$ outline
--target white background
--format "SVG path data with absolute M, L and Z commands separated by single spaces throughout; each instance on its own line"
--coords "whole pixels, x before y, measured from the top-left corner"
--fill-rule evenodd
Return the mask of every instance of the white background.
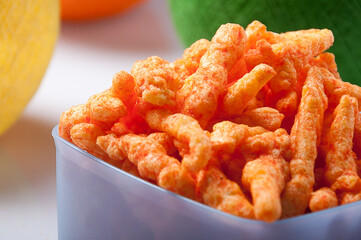
M 110 87 L 113 75 L 120 70 L 130 71 L 132 65 L 136 60 L 143 59 L 153 55 L 157 55 L 169 61 L 173 61 L 181 56 L 184 50 L 177 36 L 172 23 L 165 0 L 148 0 L 126 12 L 114 17 L 93 22 L 83 23 L 68 23 L 62 22 L 58 41 L 48 69 L 38 90 L 19 119 L 5 134 L 0 137 L 0 240 L 12 239 L 52 240 L 57 238 L 56 169 L 55 148 L 51 133 L 52 128 L 57 124 L 61 113 L 70 107 L 84 102 L 92 95 Z

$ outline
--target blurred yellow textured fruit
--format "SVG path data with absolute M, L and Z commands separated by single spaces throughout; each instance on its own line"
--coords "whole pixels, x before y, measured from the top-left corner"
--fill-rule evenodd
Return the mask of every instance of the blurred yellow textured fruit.
M 59 7 L 59 0 L 5 0 L 0 2 L 0 135 L 15 122 L 37 89 L 41 81 L 49 63 L 59 31 Z

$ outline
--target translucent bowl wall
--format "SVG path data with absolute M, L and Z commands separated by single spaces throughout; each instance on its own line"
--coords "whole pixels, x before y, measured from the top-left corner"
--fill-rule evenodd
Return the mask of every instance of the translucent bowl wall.
M 233 239 L 303 239 L 331 240 L 336 239 L 361 239 L 361 202 L 351 204 L 327 210 L 275 222 L 270 224 L 259 221 L 243 219 L 214 209 L 170 192 L 127 173 L 89 154 L 58 136 L 58 125 L 52 131 L 56 147 L 57 175 L 58 225 L 59 240 L 78 240 L 143 239 L 147 240 L 200 239 L 220 239 L 224 240 Z

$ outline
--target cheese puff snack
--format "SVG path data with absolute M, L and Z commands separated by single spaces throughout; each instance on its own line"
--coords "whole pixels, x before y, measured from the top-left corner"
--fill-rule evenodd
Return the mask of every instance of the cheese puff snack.
M 253 68 L 251 72 L 246 74 L 235 83 L 231 86 L 226 89 L 226 93 L 223 99 L 223 107 L 226 113 L 230 115 L 241 115 L 241 114 L 249 101 L 256 97 L 257 94 L 260 90 L 276 73 L 273 68 L 265 64 L 261 64 Z
M 183 57 L 170 64 L 170 66 L 178 76 L 181 82 L 182 82 L 188 77 L 191 75 L 198 69 L 201 57 L 202 57 L 207 50 L 210 44 L 211 43 L 207 40 L 205 39 L 201 39 L 197 41 L 184 51 Z
M 327 99 L 323 87 L 323 81 L 320 70 L 316 67 L 310 69 L 305 84 L 303 88 L 301 101 L 298 112 L 296 116 L 294 124 L 291 131 L 291 139 L 292 159 L 290 163 L 290 168 L 292 179 L 287 183 L 284 191 L 282 197 L 283 212 L 282 213 L 284 217 L 294 216 L 303 213 L 306 209 L 313 190 L 314 178 L 314 174 L 313 170 L 317 156 L 317 148 L 320 142 L 322 128 L 323 115 L 327 107 Z
M 74 144 L 90 153 L 91 154 L 95 156 L 103 159 L 109 156 L 104 152 L 101 149 L 96 143 L 98 137 L 106 134 L 100 127 L 94 124 L 88 123 L 79 123 L 72 127 L 70 131 L 70 135 L 72 140 L 73 140 Z
M 353 146 L 353 150 L 359 158 L 360 157 L 361 157 L 361 123 L 361 114 L 359 111 L 356 116 L 355 122 L 354 137 Z
M 331 47 L 334 41 L 333 35 L 331 31 L 327 29 L 317 30 L 319 29 L 311 29 L 309 30 L 305 30 L 293 31 L 280 34 L 280 41 L 272 45 L 272 49 L 273 49 L 276 55 L 287 55 L 295 65 L 298 69 L 307 62 L 314 57 L 322 53 L 326 50 Z
M 250 23 L 248 34 L 254 43 L 249 45 L 256 47 L 246 53 L 246 61 L 250 69 L 256 65 L 263 62 L 271 66 L 276 70 L 277 74 L 271 81 L 269 85 L 275 95 L 274 99 L 276 107 L 282 114 L 294 114 L 297 109 L 298 96 L 297 89 L 297 72 L 302 68 L 313 58 L 327 50 L 332 45 L 334 40 L 332 32 L 326 29 L 320 30 L 314 29 L 297 31 L 278 34 L 267 32 L 265 26 L 258 22 Z
M 289 147 L 290 143 L 288 134 L 283 129 L 279 129 L 274 132 L 269 132 L 261 134 L 248 138 L 242 147 L 246 150 L 247 148 L 248 161 L 243 170 L 242 181 L 243 185 L 251 192 L 255 210 L 255 215 L 256 219 L 272 222 L 278 219 L 281 215 L 282 211 L 280 195 L 289 176 L 289 167 L 283 156 Z
M 114 75 L 109 88 L 91 96 L 87 102 L 71 107 L 60 115 L 59 135 L 89 153 L 125 171 L 168 190 L 219 210 L 239 217 L 269 222 L 320 211 L 361 200 L 361 106 L 361 87 L 346 82 L 338 72 L 335 56 L 326 50 L 332 46 L 334 39 L 332 32 L 327 29 L 310 29 L 278 33 L 271 32 L 260 21 L 254 21 L 244 28 L 237 24 L 228 23 L 220 26 L 211 40 L 200 39 L 189 47 L 180 58 L 170 62 L 157 56 L 152 56 L 135 62 L 130 72 L 120 71 Z
M 241 148 L 240 147 L 248 137 L 250 137 L 267 132 L 267 130 L 261 127 L 250 127 L 246 125 L 240 124 L 239 125 L 229 121 L 224 121 L 218 123 L 213 126 L 213 130 L 211 136 L 212 148 L 219 153 L 224 154 L 233 154 L 237 148 Z
M 341 79 L 338 72 L 334 54 L 327 52 L 325 52 L 310 60 L 310 64 L 313 66 L 317 66 L 322 68 L 326 68 L 333 76 L 339 79 Z
M 217 166 L 216 160 L 213 161 L 211 160 L 205 169 L 202 170 L 198 175 L 198 185 L 200 189 L 202 201 L 206 204 L 210 206 L 225 212 L 238 216 L 246 218 L 254 219 L 254 208 L 250 202 L 249 202 L 240 188 L 238 184 L 228 179 Z
M 280 128 L 283 120 L 284 119 L 284 115 L 282 114 L 276 109 L 268 107 L 259 107 L 261 108 L 257 108 L 245 112 L 239 117 L 232 119 L 232 121 L 239 124 L 243 124 L 247 125 L 251 127 L 258 126 L 262 127 L 270 131 L 274 131 Z
M 361 180 L 357 173 L 357 167 L 353 152 L 352 151 L 352 145 L 354 130 L 355 119 L 358 111 L 358 104 L 356 99 L 351 97 L 348 95 L 343 95 L 339 103 L 334 112 L 334 119 L 331 126 L 328 139 L 326 160 L 325 173 L 325 179 L 333 191 L 353 191 L 361 189 Z
M 111 96 L 110 91 L 105 91 L 95 95 L 90 98 L 86 104 L 87 110 L 89 113 L 89 117 L 97 121 L 106 122 L 114 122 L 120 118 L 127 115 L 127 108 L 119 98 Z
M 332 107 L 336 107 L 339 102 L 341 97 L 344 95 L 349 95 L 356 98 L 359 103 L 361 102 L 361 89 L 359 86 L 351 84 L 347 82 L 345 82 L 335 76 L 325 68 L 321 68 L 322 73 L 324 77 L 324 84 L 325 92 L 329 99 L 329 103 Z
M 124 71 L 120 71 L 114 75 L 112 82 L 112 86 L 110 88 L 111 93 L 118 98 L 123 102 L 125 106 L 130 107 L 132 98 L 136 94 L 135 91 L 135 81 L 132 75 Z
M 59 126 L 59 135 L 66 140 L 70 142 L 72 142 L 70 131 L 72 127 L 79 123 L 87 122 L 91 119 L 87 116 L 87 112 L 85 104 L 79 104 L 79 105 L 71 107 L 71 108 L 63 112 L 60 117 Z
M 281 215 L 282 210 L 281 205 L 280 195 L 283 189 L 285 182 L 285 176 L 286 174 L 284 166 L 283 159 L 268 155 L 261 155 L 260 157 L 247 163 L 243 169 L 242 182 L 243 184 L 252 194 L 253 203 L 255 208 L 255 218 L 261 220 L 268 222 L 272 222 L 278 219 Z
M 252 22 L 246 27 L 247 43 L 247 49 L 252 49 L 256 48 L 257 42 L 260 40 L 264 40 L 268 42 L 269 43 L 274 43 L 278 41 L 279 41 L 279 34 L 268 31 L 266 26 L 260 22 L 256 20 Z
M 174 144 L 174 138 L 169 135 L 169 134 L 162 132 L 156 132 L 151 134 L 147 136 L 147 138 L 155 141 L 161 145 L 162 145 L 165 150 L 166 150 L 168 155 L 172 156 L 173 155 L 178 151 Z
M 191 117 L 181 114 L 174 114 L 172 115 L 165 111 L 155 110 L 148 112 L 146 119 L 150 127 L 157 130 L 165 132 L 174 137 L 179 141 L 186 144 L 189 149 L 181 152 L 187 152 L 183 157 L 182 165 L 187 168 L 194 172 L 198 171 L 207 165 L 209 159 L 211 154 L 211 142 L 209 136 L 203 131 L 198 122 Z
M 87 123 L 79 123 L 73 126 L 70 131 L 71 138 L 74 144 L 79 147 L 91 154 L 119 168 L 123 169 L 124 161 L 117 161 L 108 156 L 108 154 L 103 151 L 97 144 L 97 138 L 100 136 L 106 135 L 105 131 L 100 127 L 91 123 Z M 138 172 L 137 168 L 135 168 L 134 164 L 128 164 L 127 168 L 128 172 L 132 172 L 133 175 L 140 176 Z
M 166 189 L 170 190 L 195 200 L 196 197 L 195 182 L 187 170 L 181 168 L 181 166 L 178 160 L 167 155 L 165 149 L 158 143 L 150 138 L 130 134 L 124 135 L 119 138 L 111 134 L 99 137 L 97 143 L 103 151 L 107 152 L 113 159 L 122 161 L 127 158 L 131 162 L 138 167 L 140 176 L 148 178 L 157 181 L 158 184 Z
M 317 190 L 318 191 L 313 192 L 309 203 L 309 207 L 312 212 L 319 211 L 334 207 L 338 205 L 338 200 L 335 192 L 331 189 L 327 187 L 323 187 Z
M 192 116 L 194 118 L 199 121 L 201 126 L 205 126 L 213 116 L 217 108 L 219 95 L 223 94 L 227 80 L 227 73 L 243 54 L 244 53 L 245 35 L 243 28 L 236 24 L 227 24 L 221 26 L 211 41 L 210 45 L 206 52 L 201 58 L 199 67 L 195 73 L 190 76 L 185 80 L 184 84 L 177 94 L 177 104 L 181 113 Z
M 160 106 L 166 105 L 174 105 L 175 95 L 174 90 L 177 89 L 177 80 L 174 73 L 170 67 L 169 62 L 156 56 L 154 56 L 146 59 L 138 61 L 134 64 L 131 72 L 134 77 L 136 84 L 136 89 L 138 96 L 141 96 L 144 101 Z

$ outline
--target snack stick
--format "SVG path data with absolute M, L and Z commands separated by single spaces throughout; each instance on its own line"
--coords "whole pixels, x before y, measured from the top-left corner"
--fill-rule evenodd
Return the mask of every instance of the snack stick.
M 227 76 L 228 72 L 244 53 L 246 38 L 243 28 L 236 24 L 227 24 L 220 27 L 212 39 L 209 47 L 206 52 L 202 57 L 197 71 L 186 79 L 183 86 L 177 93 L 177 106 L 181 113 L 188 115 L 196 119 L 204 127 L 213 116 L 217 109 L 219 96 L 224 92 L 227 81 Z
M 156 142 L 163 146 L 163 147 L 167 152 L 168 155 L 173 155 L 177 150 L 177 149 L 174 144 L 174 138 L 169 135 L 169 134 L 162 132 L 156 132 L 148 135 L 147 138 Z
M 338 72 L 337 65 L 335 61 L 335 55 L 332 53 L 329 52 L 325 52 L 321 54 L 312 59 L 311 58 L 309 62 L 312 66 L 316 66 L 320 67 L 325 68 L 337 78 L 337 79 L 341 79 Z
M 235 64 L 230 70 L 228 73 L 227 82 L 229 84 L 234 82 L 235 81 L 236 81 L 245 75 L 248 71 L 246 63 L 244 56 L 242 56 Z
M 277 75 L 269 81 L 269 86 L 275 96 L 273 101 L 275 101 L 276 109 L 287 116 L 294 116 L 297 111 L 298 102 L 300 93 L 297 92 L 297 74 L 292 62 L 287 59 L 284 59 L 277 69 Z
M 224 87 L 226 83 L 227 79 L 227 72 L 225 68 L 220 65 L 215 64 L 198 68 L 197 72 L 192 75 L 186 79 L 184 84 L 182 88 L 177 92 L 177 102 L 178 112 L 190 116 L 198 121 L 202 127 L 205 127 L 213 116 L 217 109 L 219 99 L 219 95 L 224 92 Z
M 285 57 L 285 58 L 277 56 L 275 52 L 275 57 L 278 58 L 277 62 L 278 62 L 277 66 L 273 62 L 274 68 L 277 73 L 271 80 L 269 83 L 269 86 L 273 93 L 276 94 L 286 91 L 286 92 L 291 91 L 295 88 L 297 79 L 297 74 L 296 70 L 294 66 L 294 62 L 289 58 L 291 57 Z
M 251 127 L 259 126 L 264 128 L 270 131 L 274 131 L 279 128 L 281 127 L 282 120 L 284 119 L 284 115 L 281 113 L 276 109 L 268 107 L 259 107 L 261 108 L 256 108 L 248 111 L 242 112 L 244 113 L 240 116 L 233 119 L 232 118 L 232 122 L 234 122 L 238 124 L 243 124 L 247 125 Z
M 340 204 L 343 205 L 351 203 L 358 201 L 360 201 L 361 199 L 361 192 L 343 192 L 340 197 L 341 201 L 340 199 Z
M 265 25 L 260 22 L 256 20 L 252 22 L 246 27 L 245 31 L 247 38 L 247 50 L 256 48 L 256 45 L 258 41 L 262 39 L 266 41 L 264 38 L 267 32 L 267 29 Z
M 110 90 L 106 90 L 98 94 L 96 94 L 89 98 L 86 104 L 87 109 L 89 117 L 94 120 L 102 122 L 115 122 L 120 118 L 126 116 L 127 112 L 127 108 L 119 98 L 112 96 L 111 92 Z
M 88 123 L 78 123 L 71 128 L 70 132 L 71 138 L 75 145 L 93 155 L 117 167 L 122 168 L 123 161 L 118 161 L 111 158 L 96 144 L 97 138 L 100 136 L 106 135 L 105 131 L 104 131 L 98 126 L 94 124 Z
M 356 99 L 347 95 L 341 97 L 339 105 L 336 108 L 333 113 L 334 117 L 329 133 L 329 140 L 325 163 L 326 161 L 325 172 L 325 179 L 333 191 L 341 190 L 344 191 L 353 191 L 361 188 L 361 180 L 357 173 L 357 167 L 352 150 L 355 120 L 358 110 L 358 104 Z
M 251 192 L 252 197 L 255 209 L 255 213 L 256 219 L 258 219 L 270 222 L 277 220 L 281 215 L 281 200 L 280 196 L 286 182 L 289 178 L 289 169 L 288 162 L 285 161 L 285 155 L 289 154 L 290 139 L 288 134 L 285 130 L 280 128 L 273 132 L 267 132 L 255 135 L 248 138 L 240 145 L 241 150 L 247 162 L 242 173 L 242 185 Z M 265 199 L 273 199 L 268 201 Z
M 250 202 L 249 202 L 240 188 L 236 183 L 228 179 L 211 160 L 205 169 L 200 171 L 197 177 L 197 185 L 199 189 L 202 201 L 207 205 L 222 211 L 238 216 L 246 218 L 254 219 L 254 208 Z
M 213 131 L 211 132 L 211 136 L 212 148 L 217 152 L 222 154 L 226 154 L 230 155 L 235 151 L 237 146 L 247 137 L 248 131 L 248 127 L 242 124 L 238 125 L 234 123 L 227 121 L 222 121 L 224 122 L 216 123 L 213 127 Z
M 121 165 L 120 169 L 140 178 L 145 179 L 143 180 L 148 180 L 149 182 L 149 179 L 145 177 L 141 176 L 136 165 L 135 165 L 130 161 L 128 160 L 130 159 L 125 158 L 123 162 L 122 163 L 122 167 Z
M 223 99 L 223 108 L 227 114 L 232 115 L 241 115 L 246 106 L 248 102 L 254 98 L 261 89 L 276 73 L 273 68 L 265 64 L 261 64 L 253 68 L 250 72 L 246 74 L 235 83 L 231 86 L 226 89 L 226 93 Z
M 201 58 L 207 50 L 210 44 L 209 40 L 204 39 L 200 39 L 194 43 L 188 48 L 184 51 L 183 57 L 177 60 L 170 64 L 170 68 L 176 73 L 179 80 L 179 85 L 177 89 L 182 87 L 183 83 L 184 85 L 184 80 L 194 73 L 198 69 L 200 60 Z
M 290 57 L 293 62 L 294 62 L 296 69 L 299 69 L 312 58 L 322 53 L 331 47 L 334 41 L 334 37 L 331 30 L 326 29 L 311 29 L 307 30 L 292 31 L 288 32 L 279 34 L 280 42 L 272 45 L 272 48 L 276 55 L 283 57 Z
M 241 183 L 240 179 L 242 176 L 242 168 L 246 162 L 257 158 L 263 154 L 275 154 L 278 156 L 283 156 L 288 154 L 290 142 L 288 134 L 284 129 L 278 129 L 274 132 L 270 132 L 260 127 L 250 127 L 242 124 L 238 125 L 227 121 L 214 124 L 214 130 L 211 134 L 212 148 L 217 155 L 223 170 L 230 179 L 238 183 Z
M 320 158 L 323 162 L 322 163 L 324 164 L 326 156 L 328 149 L 329 139 L 330 141 L 329 134 L 332 123 L 334 119 L 333 114 L 334 109 L 333 109 L 329 107 L 325 112 L 324 114 L 324 118 L 322 127 L 321 140 L 318 150 L 318 154 Z M 326 170 L 324 169 L 324 165 L 323 167 L 323 170 Z M 327 185 L 326 183 L 325 186 Z
M 260 40 L 264 40 L 270 43 L 274 43 L 279 41 L 279 34 L 273 32 L 267 31 L 267 29 L 265 25 L 260 22 L 256 20 L 255 20 L 249 24 L 246 28 L 245 30 L 247 37 L 247 49 L 251 49 L 255 48 L 258 41 Z
M 85 104 L 80 104 L 72 107 L 62 113 L 60 117 L 59 126 L 59 136 L 70 142 L 73 142 L 71 138 L 70 131 L 73 126 L 79 123 L 88 122 L 89 122 L 89 118 L 87 115 L 87 110 Z
M 251 136 L 244 140 L 240 147 L 241 152 L 246 156 L 249 155 L 256 155 L 257 156 L 265 154 L 275 154 L 280 156 L 284 156 L 288 151 L 290 147 L 290 138 L 288 134 L 284 129 L 280 128 L 273 132 L 266 132 Z M 247 157 L 249 162 L 252 158 Z
M 344 82 L 340 79 L 336 77 L 330 72 L 326 69 L 325 68 L 321 68 L 322 76 L 323 74 L 324 82 L 325 92 L 329 99 L 329 105 L 333 107 L 336 107 L 340 100 L 343 95 L 349 95 L 356 98 L 359 104 L 360 107 L 361 105 L 361 87 L 352 84 L 347 82 Z
M 111 128 L 111 132 L 114 133 L 119 136 L 131 133 L 133 133 L 126 125 L 125 123 L 120 121 L 121 122 L 118 122 L 114 123 L 114 124 Z
M 228 155 L 222 155 L 217 157 L 220 163 L 220 168 L 227 177 L 228 178 L 232 181 L 236 182 L 239 186 L 241 190 L 245 193 L 246 189 L 244 187 L 242 183 L 242 172 L 244 167 L 247 162 L 246 158 L 242 156 Z
M 244 112 L 247 112 L 253 110 L 257 108 L 261 108 L 266 107 L 265 99 L 263 97 L 261 91 L 260 91 L 255 98 L 251 99 L 247 104 L 241 116 L 242 116 Z
M 240 146 L 244 140 L 248 137 L 267 132 L 267 130 L 261 127 L 250 127 L 246 125 L 233 123 L 229 121 L 224 121 L 217 123 L 213 126 L 213 130 L 211 136 L 212 147 L 216 152 L 229 155 L 234 153 L 235 149 Z
M 89 123 L 78 123 L 71 128 L 70 133 L 72 139 L 75 145 L 85 150 L 91 154 L 95 156 L 101 158 L 105 158 L 103 157 L 108 155 L 98 147 L 96 143 L 97 136 L 101 136 L 106 134 L 101 128 L 93 124 Z
M 183 58 L 185 60 L 187 68 L 188 69 L 190 74 L 193 74 L 198 69 L 200 62 L 200 61 L 203 56 L 207 51 L 210 46 L 211 42 L 205 39 L 201 39 L 197 41 L 184 51 Z
M 120 71 L 113 76 L 112 85 L 110 89 L 113 95 L 120 99 L 124 103 L 135 94 L 135 81 L 132 75 L 124 71 Z
M 127 158 L 134 164 L 137 166 L 141 175 L 149 178 L 155 180 L 161 171 L 166 165 L 175 163 L 176 159 L 171 158 L 167 158 L 165 149 L 160 145 L 150 140 L 146 139 L 146 137 L 132 134 L 129 134 L 118 137 L 109 133 L 108 135 L 99 137 L 97 141 L 98 146 L 104 151 L 111 157 L 118 160 L 123 160 Z M 139 151 L 140 148 L 143 151 Z
M 336 193 L 331 189 L 328 187 L 323 187 L 313 192 L 310 199 L 309 206 L 310 210 L 313 212 L 319 211 L 327 209 L 338 206 L 338 201 Z
M 280 65 L 281 59 L 278 59 L 273 50 L 272 47 L 271 43 L 267 42 L 265 39 L 261 39 L 257 41 L 255 48 L 249 49 L 249 50 L 245 52 L 245 56 L 244 56 L 247 68 L 249 70 L 253 69 L 256 66 L 262 63 L 264 63 L 268 65 L 276 67 Z
M 178 160 L 167 155 L 166 151 L 160 144 L 153 140 L 146 137 L 130 134 L 125 135 L 118 137 L 112 134 L 98 137 L 97 142 L 98 146 L 110 156 L 114 159 L 122 160 L 128 158 L 133 164 L 137 166 L 140 176 L 148 178 L 152 180 L 156 180 L 158 185 L 166 189 L 186 196 L 192 199 L 196 199 L 196 190 L 195 181 L 187 170 L 182 168 Z
M 290 136 L 286 130 L 282 128 L 279 128 L 273 132 L 274 136 L 273 138 L 274 140 L 273 144 L 273 149 L 270 149 L 270 151 L 274 154 L 278 152 L 286 161 L 287 159 L 287 165 L 288 171 L 287 171 L 289 174 L 289 162 L 292 158 L 292 151 L 290 145 L 291 147 L 291 140 Z M 290 176 L 287 179 L 288 182 Z
M 175 114 L 171 114 L 165 110 L 151 110 L 146 115 L 146 120 L 150 127 L 159 131 L 165 132 L 179 141 L 186 144 L 188 148 L 183 156 L 182 165 L 187 168 L 192 172 L 196 173 L 197 172 L 206 166 L 211 155 L 211 143 L 210 138 L 204 131 L 200 126 L 196 120 L 189 116 L 179 113 Z
M 320 71 L 316 66 L 310 69 L 303 88 L 301 100 L 294 124 L 291 130 L 291 147 L 293 154 L 290 164 L 291 179 L 286 185 L 282 195 L 282 217 L 284 218 L 302 214 L 306 209 L 313 190 L 313 185 L 315 182 L 313 171 L 317 154 L 317 146 L 319 145 L 320 141 L 324 111 L 327 107 L 327 99 L 323 91 L 323 83 Z
M 175 95 L 175 91 L 178 87 L 178 80 L 175 76 L 174 72 L 171 68 L 169 62 L 157 56 L 153 56 L 146 59 L 135 62 L 131 70 L 131 73 L 134 77 L 135 82 L 136 86 L 135 88 L 138 95 L 140 97 L 145 101 L 152 104 L 159 106 L 169 105 L 170 106 L 174 105 Z
M 292 60 L 289 56 L 285 57 L 276 55 L 270 43 L 263 39 L 260 39 L 257 43 L 255 49 L 251 49 L 246 52 L 245 56 L 246 64 L 248 69 L 252 69 L 259 64 L 265 63 L 272 67 L 277 73 L 268 83 L 268 85 L 271 90 L 273 96 L 272 98 L 274 103 L 271 105 L 276 105 L 276 107 L 281 113 L 289 115 L 293 115 L 297 110 L 298 101 L 297 88 L 297 72 L 295 68 Z
M 111 88 L 93 96 L 88 100 L 86 104 L 82 104 L 75 106 L 64 112 L 62 114 L 60 118 L 59 129 L 59 135 L 65 139 L 71 142 L 70 133 L 70 129 L 76 124 L 85 122 L 89 123 L 93 123 L 103 128 L 104 129 L 109 127 L 116 121 L 127 114 L 127 109 L 122 101 L 128 101 L 134 93 L 134 80 L 132 76 L 124 71 L 122 71 L 114 75 Z M 126 130 L 124 127 L 122 130 Z
M 173 62 L 169 64 L 169 68 L 173 71 L 177 80 L 178 84 L 176 86 L 178 87 L 174 90 L 178 90 L 178 88 L 181 88 L 184 83 L 184 80 L 190 76 L 191 75 L 190 71 L 187 67 L 186 59 L 180 58 L 178 59 L 177 59 Z
M 157 179 L 157 184 L 162 187 L 168 190 L 189 198 L 193 200 L 198 200 L 198 195 L 196 187 L 196 182 L 190 173 L 188 169 L 186 169 L 180 164 L 173 164 L 171 165 L 167 165 L 160 173 Z
M 295 121 L 294 127 L 291 132 L 292 146 L 295 152 L 294 156 L 298 159 L 313 159 L 315 155 L 315 145 L 310 150 L 308 155 L 304 150 L 307 150 L 304 147 L 302 147 L 308 143 L 304 137 L 307 137 L 306 132 L 303 132 L 307 126 L 311 126 L 316 134 L 315 136 L 311 137 L 311 139 L 315 140 L 316 146 L 318 146 L 320 142 L 321 138 L 322 126 L 324 113 L 327 108 L 328 104 L 327 98 L 324 92 L 322 75 L 320 73 L 320 68 L 314 67 L 309 70 L 303 89 L 301 101 L 297 115 Z M 304 136 L 300 135 L 300 133 L 306 134 Z
M 318 30 L 312 29 L 310 30 L 303 30 L 279 34 L 279 38 L 277 43 L 271 44 L 262 43 L 264 49 L 268 48 L 267 52 L 273 52 L 273 54 L 266 54 L 271 56 L 271 58 L 259 59 L 263 62 L 267 63 L 274 68 L 277 74 L 274 78 L 270 80 L 269 85 L 273 93 L 280 93 L 285 90 L 287 96 L 289 91 L 294 91 L 297 86 L 297 75 L 296 70 L 303 68 L 310 59 L 320 54 L 329 48 L 333 43 L 334 38 L 332 32 L 326 29 Z M 291 109 L 291 113 L 297 110 L 293 102 L 282 100 L 285 97 L 281 95 L 278 100 L 282 102 L 278 104 L 277 109 L 282 113 L 287 113 L 286 109 Z
M 277 56 L 273 49 L 271 44 L 265 40 L 263 39 L 258 41 L 255 49 L 251 49 L 247 51 L 245 56 L 247 68 L 250 69 L 254 68 L 257 64 L 265 63 L 274 68 L 277 74 L 267 83 L 271 91 L 272 95 L 272 105 L 276 105 L 276 109 L 280 111 L 283 114 L 294 115 L 297 110 L 298 100 L 299 98 L 297 92 L 297 73 L 292 60 L 288 57 Z
M 287 118 L 289 116 L 293 116 L 296 114 L 298 106 L 298 103 L 299 97 L 296 91 L 292 90 L 290 91 L 289 91 L 282 97 L 276 102 L 276 108 L 279 112 L 284 114 Z
M 209 46 L 207 50 L 200 60 L 199 68 L 203 65 L 216 64 L 220 65 L 225 68 L 227 72 L 231 69 L 234 65 L 244 54 L 246 41 L 247 41 L 246 37 L 245 32 L 242 26 L 235 24 L 228 23 L 220 26 L 212 38 Z
M 268 64 L 274 68 L 278 74 L 275 78 L 270 81 L 270 87 L 275 92 L 280 92 L 296 85 L 296 69 L 300 69 L 312 58 L 322 53 L 330 47 L 332 46 L 334 39 L 332 32 L 326 29 L 319 30 L 317 29 L 313 29 L 309 30 L 304 30 L 282 33 L 277 35 L 273 34 L 271 39 L 276 39 L 275 42 L 257 37 L 253 38 L 252 34 L 251 41 L 256 42 L 256 51 L 246 52 L 246 60 L 248 59 L 251 66 L 255 64 L 263 62 Z M 263 35 L 272 33 L 266 31 L 265 27 L 262 28 L 258 27 L 261 31 Z M 264 57 L 256 57 L 257 55 Z M 258 59 L 258 61 L 253 61 Z
M 270 154 L 259 156 L 257 159 L 247 162 L 243 170 L 242 177 L 242 184 L 251 192 L 254 206 L 256 219 L 268 222 L 272 222 L 278 219 L 281 215 L 281 210 L 282 212 L 280 195 L 285 184 L 286 179 L 288 175 L 285 160 L 280 156 Z
M 355 121 L 354 132 L 353 146 L 353 150 L 360 159 L 361 155 L 361 114 L 359 111 L 356 115 Z
M 134 100 L 129 106 L 127 115 L 121 118 L 115 123 L 113 124 L 112 128 L 114 128 L 114 133 L 117 133 L 119 135 L 123 135 L 116 132 L 119 130 L 119 133 L 124 132 L 128 131 L 135 134 L 148 134 L 152 131 L 151 130 L 145 120 L 145 115 L 147 111 L 154 108 L 154 105 L 151 104 L 146 102 L 141 98 L 135 96 L 131 98 L 132 102 Z
M 170 64 L 170 67 L 178 74 L 182 81 L 183 81 L 188 77 L 194 73 L 195 73 L 199 66 L 200 60 L 201 58 L 205 53 L 209 47 L 210 43 L 211 42 L 205 39 L 200 39 L 193 43 L 190 47 L 185 50 L 183 55 L 182 58 L 178 59 L 174 62 Z
M 286 116 L 292 116 L 292 117 L 296 114 L 297 110 L 299 97 L 300 93 L 297 92 L 297 75 L 296 70 L 293 66 L 293 63 L 286 59 L 276 68 L 277 75 L 269 81 L 269 86 L 272 91 L 273 96 L 274 94 L 273 100 L 275 103 L 275 108 Z

